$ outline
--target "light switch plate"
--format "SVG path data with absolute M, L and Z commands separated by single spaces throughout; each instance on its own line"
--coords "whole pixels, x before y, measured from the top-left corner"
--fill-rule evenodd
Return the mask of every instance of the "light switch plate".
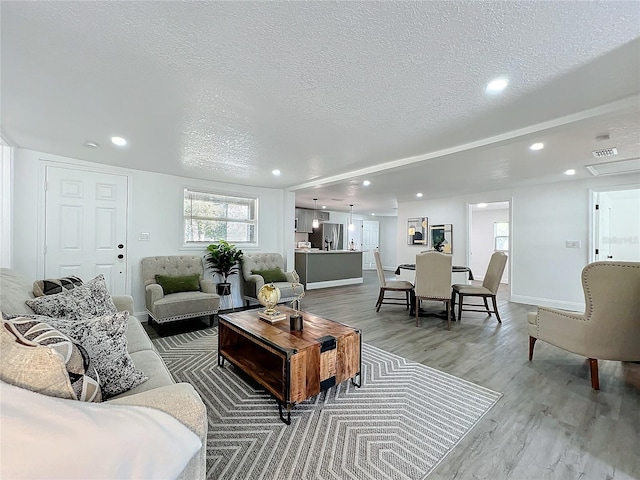
M 139 235 L 139 240 L 142 241 L 146 241 L 150 239 L 150 233 L 146 232 L 141 232 Z
M 579 241 L 571 241 L 567 240 L 566 243 L 566 248 L 581 248 L 581 242 Z

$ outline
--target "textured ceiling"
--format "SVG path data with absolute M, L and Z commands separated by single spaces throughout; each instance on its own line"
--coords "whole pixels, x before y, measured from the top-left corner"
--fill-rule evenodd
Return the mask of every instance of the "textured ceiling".
M 233 183 L 296 189 L 298 205 L 313 206 L 312 197 L 338 211 L 353 203 L 355 213 L 392 214 L 397 202 L 408 201 L 421 189 L 432 196 L 493 190 L 513 185 L 562 180 L 561 171 L 594 161 L 589 157 L 595 135 L 609 131 L 613 143 L 596 147 L 618 146 L 621 159 L 640 155 L 638 96 L 640 91 L 640 9 L 637 2 L 453 2 L 22 2 L 1 1 L 2 135 L 16 146 L 112 165 Z M 487 82 L 503 74 L 511 83 L 501 96 L 488 96 L 483 92 Z M 533 156 L 527 145 L 548 137 L 547 148 Z M 130 140 L 123 150 L 109 144 L 109 137 L 117 134 Z M 359 182 L 369 176 L 373 185 L 364 189 Z M 89 140 L 101 144 L 97 150 L 83 146 Z M 275 167 L 284 173 L 278 178 L 270 174 Z

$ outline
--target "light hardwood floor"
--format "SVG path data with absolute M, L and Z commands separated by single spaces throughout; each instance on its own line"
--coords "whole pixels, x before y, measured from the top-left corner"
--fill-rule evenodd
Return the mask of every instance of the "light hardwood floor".
M 383 305 L 377 314 L 375 305 L 379 287 L 375 271 L 365 271 L 365 284 L 308 291 L 301 309 L 363 329 L 363 341 L 382 349 L 454 375 L 504 394 L 498 403 L 461 442 L 430 476 L 429 480 L 446 479 L 640 479 L 640 364 L 600 361 L 600 392 L 591 390 L 588 364 L 585 359 L 541 341 L 537 342 L 533 362 L 528 362 L 528 339 L 526 313 L 536 307 L 511 303 L 498 296 L 502 324 L 482 313 L 463 312 L 462 322 L 453 322 L 451 331 L 446 331 L 446 321 L 435 317 L 424 317 L 420 328 L 401 305 Z M 435 312 L 442 310 L 441 304 L 432 304 Z
M 496 480 L 555 479 L 561 480 L 640 479 L 640 364 L 600 361 L 600 392 L 591 390 L 587 360 L 541 341 L 537 341 L 533 362 L 528 362 L 528 339 L 526 313 L 536 307 L 507 302 L 504 298 L 505 287 L 499 291 L 498 300 L 502 324 L 482 313 L 463 312 L 462 322 L 452 322 L 452 331 L 446 331 L 446 320 L 425 316 L 419 328 L 402 305 L 383 305 L 378 313 L 374 311 L 379 288 L 375 271 L 364 271 L 365 284 L 307 291 L 301 309 L 363 329 L 363 341 L 382 349 L 451 374 L 502 393 L 503 397 L 429 476 L 429 480 L 478 479 Z M 442 311 L 441 305 L 422 302 L 427 310 Z M 394 278 L 390 271 L 387 278 Z

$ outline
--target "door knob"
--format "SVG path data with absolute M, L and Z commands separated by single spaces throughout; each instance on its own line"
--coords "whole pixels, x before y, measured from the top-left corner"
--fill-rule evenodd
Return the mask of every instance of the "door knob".
M 124 245 L 122 244 L 118 244 L 118 249 L 123 249 L 124 247 Z
M 124 255 L 120 254 L 118 256 L 119 259 L 123 259 L 124 257 Z
M 612 259 L 614 257 L 609 255 L 607 257 L 608 259 Z

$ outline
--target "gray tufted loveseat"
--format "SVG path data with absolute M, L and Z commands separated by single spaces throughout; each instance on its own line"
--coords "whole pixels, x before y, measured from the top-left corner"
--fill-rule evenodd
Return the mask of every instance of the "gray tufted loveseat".
M 150 319 L 160 324 L 191 318 L 205 316 L 210 316 L 210 322 L 212 326 L 219 308 L 220 298 L 215 292 L 215 284 L 212 279 L 204 279 L 204 271 L 203 258 L 198 256 L 158 256 L 142 258 L 142 277 L 145 288 L 145 296 L 146 306 Z M 193 275 L 200 274 L 200 291 L 179 292 L 165 295 L 163 289 L 156 281 L 156 275 L 178 276 Z
M 270 270 L 276 268 L 280 268 L 285 274 L 287 282 L 274 282 L 274 285 L 278 287 L 281 293 L 280 303 L 291 301 L 298 296 L 294 294 L 292 284 L 294 280 L 292 272 L 284 272 L 284 262 L 282 255 L 278 253 L 244 253 L 241 262 L 241 266 L 243 294 L 247 307 L 253 302 L 257 302 L 257 293 L 265 283 L 263 277 L 253 273 L 254 271 L 265 270 Z

